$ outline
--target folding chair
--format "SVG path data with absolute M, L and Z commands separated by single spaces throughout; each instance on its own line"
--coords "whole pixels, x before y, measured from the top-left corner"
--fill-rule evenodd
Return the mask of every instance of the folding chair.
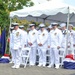
M 75 58 L 75 46 L 74 48 L 74 60 Z
M 22 59 L 22 64 L 24 65 L 24 69 L 26 66 L 30 56 L 31 48 L 27 47 L 25 48 L 23 48 L 22 51 L 21 55 Z
M 72 54 L 72 49 L 71 48 L 67 48 L 67 54 Z
M 59 62 L 61 67 L 63 65 L 63 61 L 65 56 L 65 52 L 64 48 L 60 48 L 59 51 L 59 59 L 60 61 Z
M 46 54 L 46 64 L 49 64 L 50 62 L 50 49 L 47 49 Z

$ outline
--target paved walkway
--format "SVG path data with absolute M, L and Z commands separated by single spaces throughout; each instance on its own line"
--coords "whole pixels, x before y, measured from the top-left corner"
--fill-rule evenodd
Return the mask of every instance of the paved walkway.
M 44 69 L 44 67 L 40 67 L 36 66 L 30 67 L 29 66 L 25 68 L 22 67 L 18 69 L 13 69 L 11 68 L 12 64 L 0 64 L 0 75 L 75 75 L 75 70 L 69 70 L 61 68 L 57 70 L 53 68 L 49 68 L 45 67 Z

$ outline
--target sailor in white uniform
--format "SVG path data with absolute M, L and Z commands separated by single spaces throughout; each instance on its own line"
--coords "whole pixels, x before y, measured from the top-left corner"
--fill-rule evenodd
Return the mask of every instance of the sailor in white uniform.
M 11 59 L 10 63 L 14 63 L 14 53 L 11 47 L 12 47 L 12 40 L 13 42 L 12 37 L 12 32 L 14 29 L 14 27 L 10 27 L 10 38 L 9 47 L 11 55 Z
M 69 28 L 70 34 L 68 38 L 69 44 L 70 42 L 69 46 L 72 53 L 73 55 L 74 53 L 75 41 L 75 31 L 73 29 L 73 25 L 71 24 L 69 24 Z
M 41 24 L 39 25 L 40 29 L 38 32 L 37 42 L 38 46 L 38 50 L 39 58 L 39 65 L 37 66 L 42 66 L 42 64 L 44 68 L 46 65 L 46 54 L 47 46 L 48 34 L 47 30 L 45 29 L 45 25 L 43 24 Z
M 49 25 L 47 30 L 48 30 L 49 33 L 52 29 L 52 27 L 53 26 Z
M 22 45 L 21 56 L 22 54 L 22 50 L 27 47 L 27 33 L 24 29 L 24 25 L 20 25 L 19 27 L 22 31 L 22 35 L 23 33 L 22 37 L 22 41 L 23 41 Z M 24 58 L 21 58 L 21 63 L 23 63 L 22 59 Z
M 22 49 L 23 48 L 27 46 L 27 33 L 24 29 L 24 25 L 22 25 L 18 27 L 22 30 L 23 38 L 22 36 L 23 40 L 23 44 L 22 47 L 23 45 Z
M 28 45 L 31 49 L 30 56 L 30 65 L 33 66 L 36 64 L 36 55 L 37 43 L 37 37 L 38 33 L 36 29 L 35 28 L 35 24 L 29 24 L 30 28 L 30 30 L 28 34 Z
M 59 67 L 59 48 L 61 47 L 62 39 L 62 34 L 61 29 L 60 31 L 57 27 L 58 23 L 52 23 L 52 25 L 53 29 L 50 31 L 48 41 L 48 48 L 50 48 L 50 62 L 51 62 L 48 67 L 51 68 L 55 63 L 55 68 L 58 69 Z
M 62 45 L 60 46 L 64 49 L 64 53 L 66 56 L 67 51 L 66 50 L 68 47 L 69 42 L 67 41 L 69 41 L 68 38 L 69 34 L 69 30 L 66 29 L 66 24 L 65 23 L 61 23 L 60 25 L 63 36 Z
M 14 29 L 12 32 L 12 41 L 13 39 L 12 43 L 12 47 L 11 47 L 13 51 L 14 55 L 14 59 L 15 57 L 14 62 L 14 66 L 12 66 L 12 68 L 16 68 L 16 69 L 20 67 L 21 54 L 22 44 L 23 42 L 22 37 L 23 39 L 22 34 L 23 36 L 22 31 L 23 30 L 19 29 L 18 23 L 13 23 Z

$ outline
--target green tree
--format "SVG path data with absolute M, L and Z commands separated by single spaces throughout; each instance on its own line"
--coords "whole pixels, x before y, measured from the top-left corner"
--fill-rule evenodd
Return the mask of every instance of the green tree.
M 10 23 L 9 17 L 9 13 L 12 11 L 18 10 L 23 8 L 23 6 L 29 7 L 34 5 L 33 1 L 32 3 L 31 0 L 0 0 L 0 26 L 3 31 L 4 27 L 6 28 L 6 33 L 7 31 L 6 35 L 8 35 Z M 7 46 L 8 49 L 10 47 Z M 9 49 L 6 50 L 8 51 Z
M 12 11 L 20 9 L 24 8 L 22 7 L 24 6 L 29 7 L 34 5 L 33 1 L 32 3 L 31 0 L 5 0 L 2 2 L 6 5 L 6 9 L 8 9 L 8 11 Z
M 25 6 L 28 7 L 26 6 L 30 6 L 34 5 L 33 1 L 32 3 L 31 0 L 0 0 L 0 27 L 3 29 L 5 26 L 7 31 L 8 30 L 10 22 L 8 21 L 10 21 L 9 18 L 9 13 L 12 11 L 19 10 L 17 9 L 22 9 L 24 5 Z
M 7 27 L 9 23 L 9 19 L 8 15 L 9 15 L 6 11 L 6 9 L 4 3 L 3 4 L 2 0 L 0 0 L 0 27 L 2 28 Z

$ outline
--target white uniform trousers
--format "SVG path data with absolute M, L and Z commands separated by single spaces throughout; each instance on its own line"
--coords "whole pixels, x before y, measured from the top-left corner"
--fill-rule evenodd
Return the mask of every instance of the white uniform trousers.
M 19 49 L 17 50 L 13 50 L 14 54 L 14 65 L 16 65 L 20 66 L 21 60 L 21 50 Z
M 39 64 L 44 65 L 46 65 L 46 48 L 38 48 L 39 60 Z
M 30 58 L 30 65 L 35 65 L 36 61 L 36 47 L 31 47 Z
M 56 48 L 50 48 L 50 59 L 51 65 L 55 65 L 53 64 L 58 65 L 59 65 L 59 50 Z
M 14 53 L 13 49 L 10 49 L 12 59 L 11 60 L 14 64 L 14 58 L 15 60 Z

